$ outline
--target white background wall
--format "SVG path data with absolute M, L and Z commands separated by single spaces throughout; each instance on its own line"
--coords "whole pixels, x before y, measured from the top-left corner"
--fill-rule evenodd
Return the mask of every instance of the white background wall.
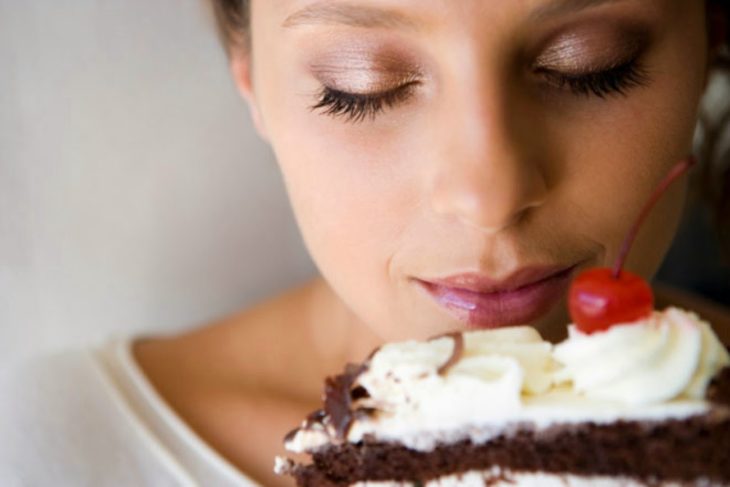
M 0 0 L 0 357 L 23 355 L 136 332 L 178 330 L 236 310 L 304 279 L 314 272 L 299 239 L 272 156 L 253 132 L 245 106 L 235 92 L 208 14 L 200 0 Z

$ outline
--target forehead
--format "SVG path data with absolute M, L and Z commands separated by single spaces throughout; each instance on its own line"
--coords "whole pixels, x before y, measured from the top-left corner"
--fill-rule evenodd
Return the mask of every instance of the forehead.
M 398 0 L 273 0 L 268 3 L 285 26 L 295 26 L 305 24 L 345 24 L 366 27 L 418 27 L 420 18 L 425 17 L 429 12 L 436 13 L 447 8 L 466 12 L 484 10 L 492 13 L 508 10 L 522 12 L 533 21 L 547 20 L 551 18 L 605 5 L 631 2 L 631 0 L 455 0 Z M 645 4 L 652 0 L 643 0 Z

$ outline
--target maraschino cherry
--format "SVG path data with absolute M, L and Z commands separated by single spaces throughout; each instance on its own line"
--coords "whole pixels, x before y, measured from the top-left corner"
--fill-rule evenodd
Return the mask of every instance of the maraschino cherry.
M 650 211 L 661 196 L 673 182 L 687 171 L 696 162 L 692 156 L 677 164 L 661 182 L 651 195 L 625 239 L 623 245 L 613 268 L 597 268 L 584 271 L 574 279 L 569 292 L 568 305 L 571 318 L 580 331 L 588 334 L 606 330 L 615 324 L 632 322 L 650 315 L 653 311 L 654 300 L 652 291 L 648 283 L 639 276 L 622 269 L 625 259 L 641 225 Z

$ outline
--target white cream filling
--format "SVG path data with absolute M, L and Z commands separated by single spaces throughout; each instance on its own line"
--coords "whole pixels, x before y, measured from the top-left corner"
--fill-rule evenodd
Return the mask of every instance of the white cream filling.
M 418 421 L 409 421 L 403 418 L 385 417 L 380 419 L 356 421 L 351 427 L 347 440 L 351 442 L 358 442 L 366 435 L 371 435 L 375 440 L 398 442 L 414 450 L 427 451 L 440 443 L 448 444 L 467 439 L 479 444 L 502 434 L 508 434 L 521 427 L 531 428 L 538 432 L 547 430 L 558 425 L 580 424 L 587 422 L 609 424 L 618 420 L 631 421 L 664 421 L 670 419 L 682 419 L 706 413 L 710 407 L 705 401 L 685 400 L 645 406 L 639 409 L 626 407 L 620 404 L 595 401 L 566 392 L 557 391 L 544 396 L 525 399 L 524 406 L 494 417 L 490 420 L 477 423 L 462 421 L 460 425 L 451 428 L 433 429 L 426 427 Z M 300 431 L 286 446 L 289 451 L 302 452 L 325 446 L 332 441 L 325 428 L 316 427 L 312 429 Z
M 587 476 L 564 474 L 536 473 L 501 471 L 497 468 L 487 471 L 472 471 L 462 474 L 443 476 L 423 484 L 427 487 L 513 487 L 517 486 L 524 487 L 644 487 L 648 484 L 626 477 Z M 374 481 L 372 482 L 360 482 L 352 485 L 352 487 L 412 487 L 413 483 L 389 481 Z M 697 479 L 692 485 L 698 487 L 716 487 L 721 485 L 705 479 Z M 663 483 L 651 483 L 655 487 L 680 487 L 687 484 L 674 482 L 667 482 Z
M 566 473 L 562 474 L 542 472 L 527 472 L 513 471 L 495 466 L 487 470 L 474 470 L 457 474 L 444 475 L 425 483 L 424 487 L 497 487 L 501 486 L 510 487 L 520 486 L 525 487 L 643 487 L 647 485 L 636 479 L 619 476 L 613 477 L 602 475 L 579 475 Z M 383 481 L 363 481 L 351 484 L 351 487 L 413 487 L 413 482 Z M 276 461 L 275 472 L 281 475 L 286 474 L 293 466 L 293 462 L 277 456 Z M 705 478 L 697 478 L 691 484 L 696 487 L 721 487 L 722 485 Z M 687 483 L 665 482 L 661 484 L 653 482 L 652 487 L 680 487 Z

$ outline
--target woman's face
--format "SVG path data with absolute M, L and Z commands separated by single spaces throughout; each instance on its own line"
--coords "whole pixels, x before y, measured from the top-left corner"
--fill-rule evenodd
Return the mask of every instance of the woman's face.
M 705 82 L 707 47 L 704 4 L 694 0 L 252 0 L 251 89 L 244 65 L 248 55 L 239 54 L 232 63 L 241 87 L 252 102 L 260 129 L 275 150 L 306 245 L 327 282 L 356 315 L 385 340 L 430 336 L 453 329 L 532 323 L 548 336 L 559 334 L 567 322 L 562 302 L 571 275 L 586 267 L 611 265 L 628 230 L 651 191 L 672 166 L 690 151 L 698 104 Z M 648 278 L 655 272 L 675 231 L 684 198 L 684 185 L 678 185 L 661 201 L 637 237 L 626 267 Z

